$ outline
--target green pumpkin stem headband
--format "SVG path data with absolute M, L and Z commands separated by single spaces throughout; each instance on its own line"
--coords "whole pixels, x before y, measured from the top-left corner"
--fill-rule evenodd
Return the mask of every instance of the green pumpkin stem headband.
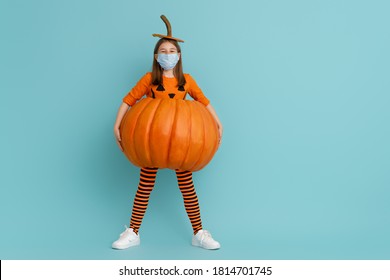
M 167 30 L 167 35 L 157 34 L 152 34 L 152 36 L 156 37 L 169 39 L 174 40 L 180 42 L 184 42 L 184 40 L 177 38 L 172 37 L 172 31 L 170 23 L 167 18 L 163 15 L 160 16 L 164 22 L 166 26 Z

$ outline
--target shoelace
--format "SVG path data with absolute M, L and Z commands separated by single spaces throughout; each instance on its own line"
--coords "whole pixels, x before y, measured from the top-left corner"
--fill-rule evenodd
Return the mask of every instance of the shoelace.
M 201 233 L 201 238 L 200 243 L 202 244 L 205 239 L 212 238 L 211 234 L 207 230 L 203 230 L 202 235 Z

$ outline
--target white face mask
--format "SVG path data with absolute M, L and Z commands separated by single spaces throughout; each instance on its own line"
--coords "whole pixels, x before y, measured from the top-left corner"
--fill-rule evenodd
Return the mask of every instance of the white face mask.
M 174 68 L 179 60 L 179 58 L 178 53 L 175 53 L 171 54 L 158 54 L 158 56 L 157 61 L 164 70 L 169 70 Z

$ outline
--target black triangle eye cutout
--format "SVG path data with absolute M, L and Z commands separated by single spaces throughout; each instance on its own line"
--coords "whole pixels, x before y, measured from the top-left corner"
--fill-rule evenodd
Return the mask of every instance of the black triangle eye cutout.
M 178 87 L 178 90 L 181 91 L 185 91 L 184 87 L 182 85 Z
M 161 84 L 159 85 L 158 86 L 156 90 L 159 91 L 165 91 L 165 89 Z
M 152 94 L 152 98 L 155 98 L 155 94 L 152 88 L 151 90 Z
M 169 94 L 168 94 L 171 99 L 175 97 L 174 96 L 177 94 L 171 93 Z

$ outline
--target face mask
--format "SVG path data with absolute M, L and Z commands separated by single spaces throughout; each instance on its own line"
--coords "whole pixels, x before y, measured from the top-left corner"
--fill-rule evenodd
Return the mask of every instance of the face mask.
M 169 70 L 174 68 L 179 60 L 179 57 L 177 53 L 172 53 L 174 54 L 158 54 L 158 56 L 157 61 L 164 70 Z

